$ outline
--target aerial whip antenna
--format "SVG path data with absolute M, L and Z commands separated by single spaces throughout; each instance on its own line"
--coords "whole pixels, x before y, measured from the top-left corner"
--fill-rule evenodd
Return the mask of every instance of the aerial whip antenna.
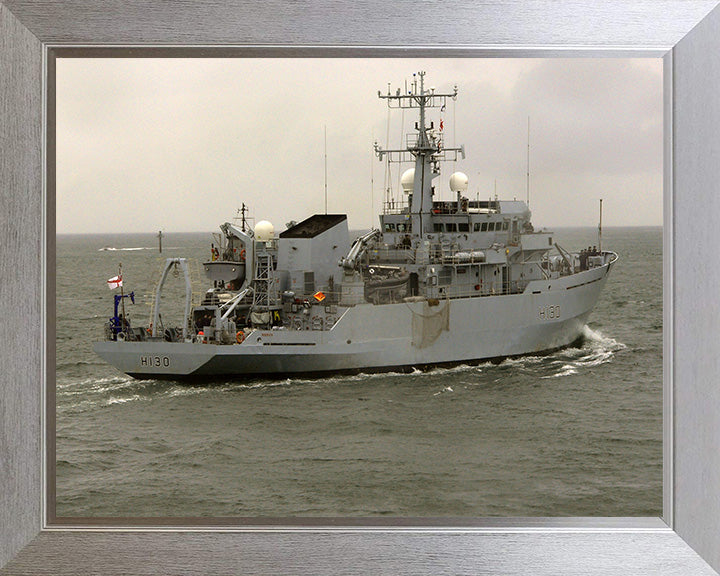
M 324 173 L 325 171 L 324 180 L 325 178 L 324 185 L 325 211 L 326 216 L 328 212 L 327 207 L 327 128 L 324 124 Z
M 120 289 L 121 302 L 122 318 L 120 326 L 120 330 L 124 332 L 124 326 L 126 322 L 126 317 L 124 301 L 124 295 L 122 277 L 122 263 L 119 263 L 118 274 Z
M 527 207 L 530 208 L 529 196 L 530 198 L 530 118 L 528 115 L 527 136 L 527 172 L 526 193 Z
M 598 231 L 598 249 L 601 254 L 602 254 L 602 204 L 603 200 L 601 198 L 600 201 L 600 213 Z
M 391 167 L 389 161 L 386 161 L 385 166 L 385 172 L 384 189 L 385 196 L 383 212 L 386 212 L 390 207 L 392 184 L 392 176 Z M 391 126 L 390 110 L 389 107 L 387 112 L 386 135 L 386 139 L 385 143 L 386 147 L 389 147 L 390 126 Z M 391 85 L 392 84 L 388 83 L 388 95 L 390 95 Z M 393 198 L 394 200 L 394 193 Z
M 371 152 L 370 165 L 371 187 L 370 217 L 370 228 L 372 228 L 373 220 L 374 193 L 374 152 L 375 151 Z M 371 132 L 371 137 L 373 142 L 375 141 L 374 136 L 374 128 Z

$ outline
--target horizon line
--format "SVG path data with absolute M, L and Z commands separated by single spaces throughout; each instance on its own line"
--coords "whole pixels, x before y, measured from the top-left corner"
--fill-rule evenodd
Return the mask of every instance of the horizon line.
M 88 236 L 92 235 L 96 236 L 107 235 L 127 235 L 150 234 L 157 235 L 159 231 L 154 229 L 153 231 L 134 231 L 130 232 L 120 231 L 90 232 L 56 232 L 55 236 Z M 634 228 L 662 228 L 665 226 L 661 223 L 659 224 L 639 224 L 603 226 L 603 229 Z M 573 226 L 565 226 L 542 226 L 536 229 L 540 230 L 569 229 L 597 229 L 597 225 Z M 214 234 L 219 233 L 215 230 L 196 230 L 170 231 L 160 230 L 164 234 Z M 350 231 L 361 230 L 369 230 L 372 228 L 364 227 L 357 228 L 349 228 Z

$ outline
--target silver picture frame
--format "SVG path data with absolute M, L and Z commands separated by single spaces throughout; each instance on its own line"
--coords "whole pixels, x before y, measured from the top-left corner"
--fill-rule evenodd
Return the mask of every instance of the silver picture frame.
M 714 215 L 720 212 L 720 200 L 716 199 L 720 116 L 720 11 L 717 0 L 620 1 L 611 3 L 499 0 L 491 2 L 352 2 L 261 3 L 233 0 L 150 2 L 0 0 L 0 195 L 2 202 L 0 237 L 0 340 L 4 345 L 0 357 L 0 574 L 166 573 L 399 574 L 433 573 L 533 574 L 715 574 L 720 565 L 720 390 L 718 386 L 720 342 L 714 335 L 720 314 L 716 287 L 720 285 Z M 76 47 L 100 50 L 107 46 L 239 47 L 262 54 L 382 55 L 395 56 L 644 56 L 664 59 L 665 105 L 664 335 L 664 508 L 662 519 L 503 519 L 423 524 L 361 525 L 340 519 L 320 526 L 241 526 L 219 522 L 214 526 L 146 521 L 139 525 L 58 526 L 50 518 L 48 452 L 52 430 L 46 409 L 46 367 L 55 345 L 48 336 L 54 295 L 44 282 L 55 260 L 48 246 L 47 216 L 54 213 L 46 164 L 54 143 L 47 138 L 47 79 L 52 50 Z

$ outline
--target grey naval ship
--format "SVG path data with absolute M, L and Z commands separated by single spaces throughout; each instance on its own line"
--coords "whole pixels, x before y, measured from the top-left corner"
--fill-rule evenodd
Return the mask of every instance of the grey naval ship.
M 467 199 L 468 177 L 457 171 L 450 176 L 451 200 L 436 200 L 434 183 L 443 162 L 464 158 L 464 147 L 445 147 L 441 122 L 437 129 L 427 114 L 457 98 L 457 87 L 444 93 L 426 87 L 422 71 L 404 91 L 377 93 L 391 109 L 411 109 L 419 116 L 414 130 L 397 150 L 374 145 L 379 161 L 409 164 L 401 179 L 403 201 L 385 203 L 376 228 L 351 241 L 346 214 L 315 214 L 276 235 L 272 224 L 264 220 L 251 227 L 243 220 L 223 224 L 210 260 L 202 264 L 209 288 L 194 300 L 187 258 L 167 258 L 154 298 L 148 325 L 132 325 L 125 312 L 125 300 L 134 293 L 115 294 L 115 312 L 105 327 L 105 340 L 93 345 L 98 356 L 132 377 L 154 379 L 201 379 L 398 370 L 539 354 L 571 345 L 582 338 L 583 329 L 618 255 L 602 249 L 600 224 L 597 247 L 570 253 L 556 243 L 553 232 L 534 229 L 527 200 Z M 164 326 L 160 307 L 163 287 L 169 273 L 185 275 L 184 321 L 178 326 Z

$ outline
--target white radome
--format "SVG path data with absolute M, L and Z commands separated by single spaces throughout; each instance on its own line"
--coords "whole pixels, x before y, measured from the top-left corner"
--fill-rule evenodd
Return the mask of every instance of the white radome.
M 450 188 L 452 192 L 466 192 L 468 188 L 468 176 L 461 172 L 454 172 L 450 177 L 449 182 Z
M 254 229 L 255 237 L 258 241 L 267 242 L 273 239 L 274 233 L 274 226 L 268 221 L 262 220 L 256 224 Z
M 410 194 L 413 190 L 414 184 L 415 168 L 410 168 L 403 173 L 401 177 L 401 185 L 404 194 Z

